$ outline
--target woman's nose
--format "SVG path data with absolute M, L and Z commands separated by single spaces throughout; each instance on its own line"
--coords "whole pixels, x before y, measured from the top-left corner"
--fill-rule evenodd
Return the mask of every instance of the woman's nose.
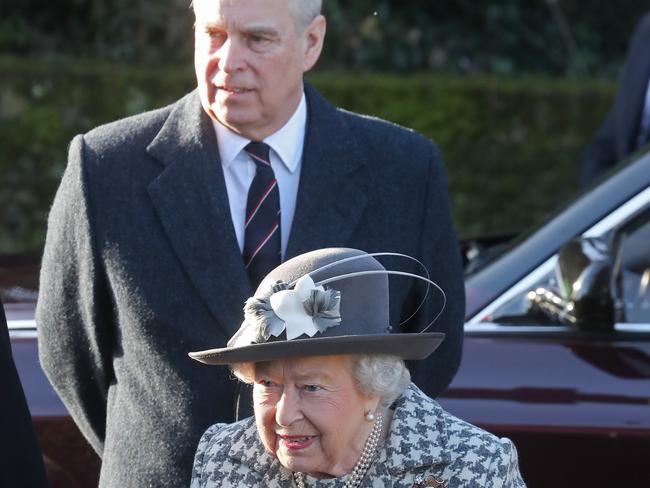
M 285 387 L 281 397 L 276 406 L 276 416 L 275 414 L 276 423 L 281 426 L 288 426 L 297 420 L 301 419 L 302 415 L 299 395 L 292 389 Z
M 226 72 L 232 72 L 242 70 L 245 65 L 245 61 L 244 57 L 245 55 L 243 47 L 235 40 L 230 37 L 221 45 L 217 53 L 219 59 L 218 66 L 221 71 Z

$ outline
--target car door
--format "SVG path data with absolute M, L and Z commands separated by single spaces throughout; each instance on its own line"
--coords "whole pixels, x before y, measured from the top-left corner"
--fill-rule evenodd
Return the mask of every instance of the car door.
M 646 189 L 607 216 L 582 235 L 582 240 L 593 255 L 600 248 L 603 273 L 608 273 L 609 279 L 594 280 L 604 296 L 611 295 L 611 307 L 594 305 L 587 308 L 588 312 L 610 311 L 609 328 L 587 321 L 571 322 L 567 309 L 578 294 L 571 285 L 563 296 L 567 278 L 558 271 L 558 253 L 533 270 L 467 323 L 462 365 L 454 381 L 439 400 L 447 410 L 498 435 L 513 438 L 519 451 L 522 474 L 530 487 L 565 486 L 650 486 L 650 380 L 650 190 Z M 546 309 L 534 305 L 535 297 L 541 293 L 552 306 Z

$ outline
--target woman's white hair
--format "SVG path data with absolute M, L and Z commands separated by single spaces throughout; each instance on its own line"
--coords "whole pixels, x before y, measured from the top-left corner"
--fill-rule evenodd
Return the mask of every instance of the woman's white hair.
M 373 395 L 379 397 L 381 406 L 388 407 L 398 398 L 410 383 L 410 374 L 402 359 L 396 356 L 377 354 L 360 354 L 351 357 L 352 374 L 356 381 L 360 390 L 367 395 Z
M 388 407 L 398 398 L 410 383 L 410 374 L 402 359 L 396 356 L 377 354 L 359 354 L 349 356 L 350 371 L 360 391 L 365 394 L 379 397 L 380 406 Z M 238 363 L 231 365 L 232 373 L 242 382 L 249 384 L 254 383 L 255 363 Z

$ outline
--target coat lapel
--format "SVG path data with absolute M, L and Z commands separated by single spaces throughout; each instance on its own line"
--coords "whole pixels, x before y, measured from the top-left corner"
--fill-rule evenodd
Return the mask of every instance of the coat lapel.
M 163 172 L 147 186 L 151 199 L 175 252 L 199 294 L 228 335 L 233 335 L 241 323 L 241 311 L 245 298 L 251 295 L 251 286 L 244 269 L 231 218 L 224 179 L 215 134 L 209 119 L 203 112 L 197 92 L 193 92 L 177 103 L 162 128 L 147 149 L 148 153 L 159 161 L 164 167 Z
M 319 248 L 346 245 L 361 216 L 368 201 L 367 194 L 370 176 L 365 154 L 358 145 L 351 130 L 347 127 L 346 120 L 315 90 L 306 83 L 305 88 L 308 106 L 308 119 L 299 188 L 294 218 L 285 255 L 285 259 Z

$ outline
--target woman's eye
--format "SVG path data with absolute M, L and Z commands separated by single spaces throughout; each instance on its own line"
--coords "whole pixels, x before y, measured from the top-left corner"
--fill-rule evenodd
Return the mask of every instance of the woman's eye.
M 305 385 L 304 388 L 305 391 L 310 392 L 316 392 L 321 390 L 321 387 L 318 385 Z
M 258 381 L 258 384 L 265 387 L 271 387 L 274 385 L 272 381 L 266 379 L 262 379 Z

